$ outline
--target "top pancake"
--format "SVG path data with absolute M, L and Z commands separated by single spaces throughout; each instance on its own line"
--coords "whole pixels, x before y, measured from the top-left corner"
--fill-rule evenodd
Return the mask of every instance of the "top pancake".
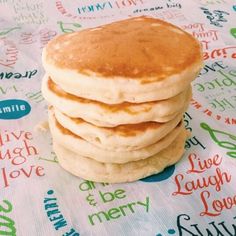
M 132 102 L 142 102 L 165 99 L 174 96 L 184 90 L 196 76 L 200 69 L 202 64 L 202 58 L 200 44 L 189 34 L 177 27 L 161 20 L 147 17 L 138 17 L 117 22 L 95 28 L 58 36 L 49 42 L 43 52 L 43 63 L 46 70 L 53 80 L 69 93 L 90 99 L 101 101 L 110 104 L 120 103 L 125 101 Z M 162 91 L 155 90 L 162 88 Z

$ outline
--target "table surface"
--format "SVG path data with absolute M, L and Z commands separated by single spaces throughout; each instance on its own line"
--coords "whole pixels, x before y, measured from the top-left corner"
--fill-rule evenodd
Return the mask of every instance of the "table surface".
M 193 0 L 189 1 L 159 0 L 132 0 L 88 1 L 4 0 L 0 0 L 0 206 L 0 235 L 34 236 L 69 235 L 143 235 L 147 236 L 184 235 L 236 235 L 236 101 L 236 2 L 224 0 Z M 51 139 L 48 131 L 39 132 L 36 125 L 47 119 L 47 105 L 40 91 L 41 81 L 44 74 L 41 61 L 42 50 L 49 40 L 57 35 L 76 31 L 139 15 L 147 15 L 165 20 L 177 25 L 190 33 L 201 42 L 204 53 L 205 64 L 200 74 L 192 84 L 193 90 L 193 98 L 187 111 L 184 116 L 184 122 L 187 129 L 191 131 L 191 136 L 186 142 L 186 152 L 179 163 L 168 168 L 160 174 L 130 184 L 99 184 L 83 180 L 69 174 L 60 167 L 51 146 Z

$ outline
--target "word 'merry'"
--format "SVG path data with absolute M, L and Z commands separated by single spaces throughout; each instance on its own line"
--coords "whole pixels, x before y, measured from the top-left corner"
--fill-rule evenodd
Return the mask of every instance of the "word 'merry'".
M 48 218 L 53 225 L 56 231 L 60 231 L 60 232 L 64 230 L 65 233 L 61 234 L 63 236 L 79 236 L 80 234 L 76 232 L 77 231 L 73 228 L 71 228 L 65 232 L 65 229 L 63 228 L 67 227 L 68 224 L 61 212 L 57 203 L 57 199 L 54 195 L 54 191 L 53 190 L 49 190 L 47 191 L 47 195 L 44 199 L 44 208 L 46 212 Z

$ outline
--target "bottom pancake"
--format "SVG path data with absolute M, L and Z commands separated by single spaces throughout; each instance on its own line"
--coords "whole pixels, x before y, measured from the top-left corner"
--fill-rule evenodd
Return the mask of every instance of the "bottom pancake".
M 135 181 L 142 178 L 155 174 L 159 173 L 165 169 L 166 167 L 176 163 L 182 156 L 184 152 L 184 146 L 188 133 L 184 128 L 173 142 L 169 146 L 153 156 L 142 160 L 120 164 L 104 163 L 96 161 L 93 159 L 87 158 L 70 151 L 54 141 L 53 147 L 58 159 L 59 163 L 64 169 L 73 174 L 84 179 L 96 182 L 116 183 L 129 182 Z

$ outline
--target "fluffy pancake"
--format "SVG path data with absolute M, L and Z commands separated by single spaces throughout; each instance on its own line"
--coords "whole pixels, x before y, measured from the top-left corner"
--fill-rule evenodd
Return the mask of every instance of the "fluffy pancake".
M 127 151 L 136 150 L 148 146 L 157 142 L 166 135 L 173 130 L 182 119 L 182 114 L 177 115 L 174 119 L 168 122 L 164 123 L 151 122 L 147 122 L 136 124 L 118 125 L 120 126 L 110 128 L 98 127 L 83 120 L 79 118 L 71 118 L 56 109 L 54 109 L 55 116 L 57 121 L 65 128 L 69 130 L 73 133 L 79 136 L 83 139 L 92 144 L 103 149 L 114 151 Z
M 132 103 L 124 103 L 117 105 L 111 105 L 78 97 L 67 93 L 46 76 L 44 76 L 42 84 L 42 92 L 45 99 L 59 110 L 69 116 L 75 118 L 81 118 L 97 126 L 112 127 L 119 125 L 126 124 L 134 124 L 138 123 L 151 121 L 162 122 L 166 122 L 171 120 L 178 115 L 179 112 L 186 110 L 192 95 L 191 88 L 190 87 L 174 97 L 166 100 L 157 101 L 138 104 Z
M 155 154 L 159 152 L 169 145 L 177 136 L 184 128 L 182 122 L 181 122 L 166 136 L 157 142 L 144 148 L 136 150 L 128 151 L 115 151 L 105 150 L 97 147 L 91 144 L 62 126 L 60 124 L 56 119 L 53 112 L 49 112 L 49 125 L 53 139 L 56 142 L 68 149 L 80 155 L 91 158 L 95 160 L 100 162 L 111 163 L 124 163 L 138 160 L 146 158 Z
M 175 140 L 167 147 L 160 152 L 146 159 L 133 162 L 129 162 L 124 164 L 101 163 L 89 158 L 83 157 L 83 156 L 70 151 L 54 141 L 54 150 L 57 156 L 59 162 L 62 167 L 69 172 L 84 179 L 99 182 L 117 183 L 124 182 L 131 182 L 148 176 L 154 174 L 161 172 L 164 168 L 175 163 L 180 159 L 184 152 L 184 144 L 187 137 L 187 133 L 185 129 L 183 129 L 177 136 Z
M 202 55 L 199 42 L 192 36 L 178 27 L 158 19 L 146 17 L 138 17 L 117 22 L 91 29 L 87 29 L 77 32 L 60 35 L 50 41 L 43 51 L 43 64 L 46 71 L 55 83 L 59 84 L 63 90 L 77 96 L 110 104 L 117 104 L 125 102 L 139 103 L 143 102 L 167 99 L 178 94 L 187 88 L 189 84 L 198 74 L 202 65 Z

